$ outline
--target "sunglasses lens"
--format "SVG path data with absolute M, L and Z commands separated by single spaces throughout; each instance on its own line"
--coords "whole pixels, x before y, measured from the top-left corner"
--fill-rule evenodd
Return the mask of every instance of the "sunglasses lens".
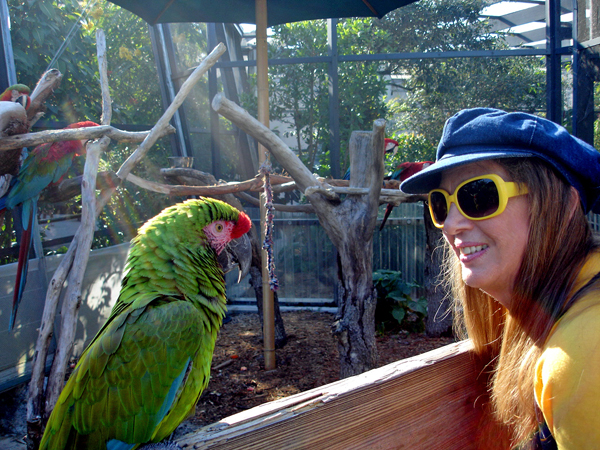
M 473 218 L 480 218 L 488 216 L 496 212 L 499 207 L 499 195 L 497 187 L 493 180 L 489 179 L 479 179 L 466 184 L 460 188 L 457 194 L 457 201 L 464 213 Z
M 436 224 L 442 225 L 447 217 L 448 213 L 448 209 L 447 205 L 446 198 L 443 193 L 436 191 L 431 192 L 429 197 L 430 207 L 433 214 L 433 219 Z

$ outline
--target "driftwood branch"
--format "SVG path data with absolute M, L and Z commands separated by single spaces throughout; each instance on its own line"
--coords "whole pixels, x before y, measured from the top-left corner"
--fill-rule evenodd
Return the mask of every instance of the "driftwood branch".
M 45 101 L 54 91 L 60 84 L 63 76 L 59 70 L 55 69 L 51 69 L 43 74 L 30 96 L 31 103 L 27 111 L 27 116 L 30 123 L 30 129 L 38 119 L 42 117 L 45 109 Z
M 88 143 L 82 186 L 82 212 L 81 223 L 76 237 L 77 241 L 77 248 L 74 261 L 68 277 L 68 283 L 61 311 L 61 328 L 58 337 L 57 347 L 54 358 L 46 389 L 45 416 L 48 417 L 55 405 L 64 383 L 68 362 L 72 354 L 77 323 L 78 312 L 81 304 L 81 288 L 92 244 L 96 214 L 96 201 L 95 186 L 100 156 L 108 147 L 111 141 L 107 136 L 95 142 Z
M 281 212 L 293 212 L 310 213 L 314 213 L 314 207 L 310 204 L 301 204 L 293 205 L 273 203 L 274 209 Z M 248 194 L 244 192 L 236 193 L 235 195 L 242 199 L 255 206 L 260 206 L 260 200 L 255 198 Z
M 214 97 L 212 104 L 213 109 L 217 112 L 233 122 L 241 129 L 255 138 L 263 145 L 270 150 L 272 154 L 291 176 L 298 185 L 301 191 L 304 191 L 307 187 L 321 185 L 318 180 L 289 148 L 284 142 L 245 110 L 229 100 L 220 93 Z
M 118 129 L 108 125 L 103 125 L 96 127 L 88 127 L 75 129 L 49 130 L 38 132 L 12 136 L 0 139 L 0 151 L 6 151 L 11 149 L 27 147 L 34 147 L 43 143 L 71 140 L 93 140 L 106 136 L 115 141 L 132 143 L 141 142 L 148 137 L 151 131 L 135 132 L 129 132 Z M 158 132 L 157 138 L 159 138 L 175 132 L 175 129 L 169 125 Z
M 101 125 L 110 125 L 112 116 L 112 102 L 110 94 L 108 79 L 108 62 L 106 56 L 106 43 L 104 31 L 102 29 L 98 29 L 96 33 L 97 51 L 99 68 L 101 92 L 102 94 L 102 104 Z
M 77 248 L 72 267 L 69 274 L 67 287 L 61 310 L 61 326 L 51 371 L 49 376 L 46 391 L 45 411 L 46 418 L 50 415 L 57 401 L 64 384 L 68 362 L 72 354 L 76 331 L 78 314 L 81 303 L 81 289 L 93 239 L 96 215 L 96 183 L 99 164 L 101 154 L 106 151 L 111 141 L 109 137 L 105 136 L 94 142 L 88 142 L 83 178 L 81 183 L 82 203 L 82 210 L 81 223 L 76 236 Z M 106 47 L 105 36 L 103 30 L 99 29 L 96 34 L 97 50 L 102 96 L 102 113 L 101 124 L 109 127 L 112 114 L 107 72 Z
M 71 356 L 76 328 L 78 311 L 81 303 L 81 287 L 93 238 L 93 233 L 96 214 L 96 198 L 95 191 L 98 168 L 101 153 L 107 149 L 111 139 L 105 136 L 95 142 L 87 143 L 87 152 L 82 184 L 82 222 L 67 252 L 52 279 L 47 292 L 39 335 L 37 340 L 27 404 L 28 446 L 35 448 L 39 444 L 40 428 L 44 420 L 48 417 L 54 406 L 63 387 L 68 361 Z M 68 284 L 61 312 L 61 327 L 54 359 L 45 392 L 43 387 L 45 361 L 47 356 L 61 290 L 68 275 Z M 97 35 L 99 57 L 99 61 L 103 59 L 106 48 L 103 33 Z M 103 99 L 109 98 L 103 86 Z M 106 71 L 105 65 L 99 69 Z
M 225 51 L 226 47 L 223 43 L 219 43 L 213 50 L 192 73 L 188 79 L 184 82 L 174 99 L 163 115 L 152 129 L 150 133 L 134 153 L 126 160 L 117 173 L 121 179 L 125 179 L 132 169 L 146 154 L 159 137 L 163 129 L 167 127 L 172 117 L 196 84 L 204 75 L 216 62 Z
M 245 191 L 260 192 L 263 188 L 263 181 L 260 177 L 241 182 L 232 182 L 209 186 L 191 185 L 172 185 L 159 183 L 143 179 L 131 174 L 127 176 L 128 181 L 138 186 L 151 191 L 168 195 L 198 195 L 209 196 L 241 193 Z M 333 200 L 337 200 L 337 194 L 358 195 L 366 195 L 370 193 L 370 189 L 364 188 L 336 186 L 323 183 L 317 186 L 307 188 L 305 192 L 308 195 L 318 193 Z M 381 189 L 380 203 L 400 203 L 421 201 L 424 197 L 405 194 L 398 190 L 388 189 Z M 201 172 L 194 169 L 178 169 L 161 169 L 161 173 L 167 177 L 197 179 L 196 173 Z M 274 188 L 278 186 L 285 186 L 285 190 L 298 189 L 296 183 L 288 181 L 292 178 L 275 174 L 271 176 L 270 181 Z M 283 211 L 314 210 L 310 208 L 302 208 L 298 209 L 296 205 L 288 209 L 281 205 L 275 204 L 277 210 Z M 252 197 L 251 204 L 259 204 L 257 200 Z M 327 180 L 331 181 L 337 181 L 343 184 L 349 182 L 342 180 Z

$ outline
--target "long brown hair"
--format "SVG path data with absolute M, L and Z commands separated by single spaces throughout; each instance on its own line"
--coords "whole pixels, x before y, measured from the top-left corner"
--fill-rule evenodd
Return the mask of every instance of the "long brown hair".
M 494 160 L 507 170 L 513 181 L 527 185 L 530 208 L 530 225 L 528 243 L 517 277 L 509 311 L 488 295 L 478 289 L 466 286 L 462 280 L 460 265 L 453 253 L 447 252 L 446 266 L 452 274 L 451 281 L 455 302 L 455 325 L 473 341 L 476 353 L 488 362 L 492 405 L 497 418 L 508 427 L 513 445 L 526 443 L 537 427 L 536 410 L 533 387 L 535 366 L 542 352 L 543 346 L 554 324 L 564 311 L 578 273 L 588 254 L 597 247 L 582 207 L 578 206 L 572 214 L 564 205 L 571 205 L 573 192 L 570 185 L 565 182 L 543 161 L 530 158 Z

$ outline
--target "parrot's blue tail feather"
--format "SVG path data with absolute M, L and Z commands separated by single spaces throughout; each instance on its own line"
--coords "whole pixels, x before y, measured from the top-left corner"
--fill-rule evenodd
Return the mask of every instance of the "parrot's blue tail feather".
M 116 439 L 113 439 L 106 443 L 107 447 L 107 450 L 131 450 L 135 448 L 138 444 L 132 444 L 126 443 Z

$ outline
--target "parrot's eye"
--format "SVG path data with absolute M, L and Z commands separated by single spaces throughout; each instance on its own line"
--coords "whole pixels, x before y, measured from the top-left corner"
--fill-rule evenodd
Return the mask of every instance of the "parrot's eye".
M 215 230 L 218 232 L 222 232 L 224 228 L 223 224 L 219 223 L 215 224 Z

